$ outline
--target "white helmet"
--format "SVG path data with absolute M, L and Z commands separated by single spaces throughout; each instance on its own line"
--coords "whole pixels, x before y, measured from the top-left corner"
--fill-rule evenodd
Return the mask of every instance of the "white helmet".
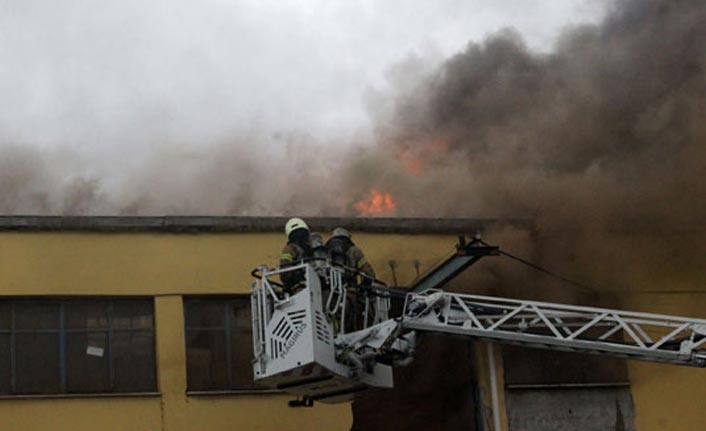
M 295 230 L 303 228 L 309 231 L 309 229 L 307 225 L 302 219 L 298 218 L 292 218 L 287 221 L 287 222 L 285 226 L 285 232 L 288 237 Z

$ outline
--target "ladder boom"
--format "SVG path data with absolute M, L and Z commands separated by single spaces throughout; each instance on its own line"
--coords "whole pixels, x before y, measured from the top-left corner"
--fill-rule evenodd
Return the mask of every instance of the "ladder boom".
M 640 360 L 702 367 L 706 366 L 706 320 L 656 314 L 502 298 L 451 293 L 437 290 L 429 290 L 423 293 L 410 293 L 405 300 L 404 312 L 401 324 L 405 329 L 423 332 L 457 334 L 490 341 L 541 348 L 589 353 Z

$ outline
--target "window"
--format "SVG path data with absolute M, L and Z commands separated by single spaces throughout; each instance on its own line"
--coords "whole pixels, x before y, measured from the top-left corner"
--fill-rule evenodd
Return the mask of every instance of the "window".
M 210 391 L 244 391 L 260 390 L 264 388 L 254 384 L 252 370 L 252 343 L 250 298 L 245 296 L 226 298 L 185 298 L 185 312 L 188 390 L 193 392 Z
M 153 302 L 147 299 L 70 299 L 64 300 L 35 299 L 29 300 L 0 300 L 0 395 L 45 394 L 75 394 L 149 392 L 156 392 Z

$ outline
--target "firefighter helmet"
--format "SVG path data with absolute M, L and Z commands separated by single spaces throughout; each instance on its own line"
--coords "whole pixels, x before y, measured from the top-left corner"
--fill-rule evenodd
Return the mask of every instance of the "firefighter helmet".
M 285 228 L 285 232 L 288 237 L 294 231 L 298 229 L 304 229 L 309 232 L 309 229 L 307 225 L 302 219 L 298 218 L 292 218 L 287 221 Z
M 324 247 L 324 242 L 323 238 L 321 234 L 317 232 L 311 233 L 310 240 L 310 241 L 312 249 L 315 249 L 319 247 Z
M 350 232 L 346 229 L 341 227 L 336 227 L 333 231 L 331 235 L 331 238 L 340 237 L 344 237 L 349 239 L 352 237 L 351 236 Z

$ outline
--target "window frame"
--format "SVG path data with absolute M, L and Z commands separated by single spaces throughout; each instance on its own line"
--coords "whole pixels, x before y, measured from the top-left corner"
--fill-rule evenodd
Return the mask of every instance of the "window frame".
M 234 395 L 257 395 L 280 394 L 285 392 L 277 389 L 270 389 L 263 386 L 261 388 L 250 388 L 232 389 L 234 380 L 232 366 L 233 355 L 232 336 L 236 332 L 232 326 L 232 316 L 229 311 L 233 305 L 239 302 L 244 302 L 249 315 L 251 313 L 250 306 L 250 294 L 239 294 L 225 295 L 216 294 L 212 295 L 183 295 L 184 324 L 184 332 L 187 381 L 186 394 L 189 396 L 211 396 Z M 189 389 L 188 380 L 188 351 L 189 347 L 188 343 L 189 331 L 206 331 L 221 332 L 225 338 L 226 372 L 228 388 L 224 389 L 200 390 L 195 390 Z M 209 326 L 188 326 L 187 309 L 187 304 L 189 301 L 220 302 L 223 314 L 223 327 Z M 252 350 L 252 344 L 250 344 L 248 349 Z M 249 326 L 250 331 L 252 331 L 250 324 Z
M 0 393 L 0 399 L 47 398 L 104 397 L 142 397 L 159 396 L 158 379 L 156 324 L 154 297 L 148 296 L 103 297 L 89 296 L 70 297 L 0 297 L 0 305 L 8 306 L 10 313 L 10 329 L 0 328 L 0 335 L 9 335 L 10 393 Z M 59 391 L 46 393 L 18 393 L 17 382 L 17 338 L 18 334 L 49 334 L 57 336 L 58 361 L 56 365 L 58 369 Z M 106 334 L 106 353 L 107 361 L 109 390 L 98 392 L 69 391 L 68 342 L 69 334 L 90 334 L 93 333 Z M 113 346 L 113 337 L 116 332 L 121 333 L 150 333 L 152 338 L 151 348 L 154 359 L 152 390 L 142 391 L 121 391 L 113 389 L 115 384 L 115 370 Z M 115 302 L 131 301 L 132 300 L 149 302 L 152 319 L 151 328 L 115 328 L 113 324 Z M 26 305 L 49 305 L 57 307 L 57 321 L 53 328 L 17 329 L 17 304 Z M 76 304 L 101 303 L 106 303 L 106 325 L 93 328 L 69 328 L 67 316 L 67 305 Z

